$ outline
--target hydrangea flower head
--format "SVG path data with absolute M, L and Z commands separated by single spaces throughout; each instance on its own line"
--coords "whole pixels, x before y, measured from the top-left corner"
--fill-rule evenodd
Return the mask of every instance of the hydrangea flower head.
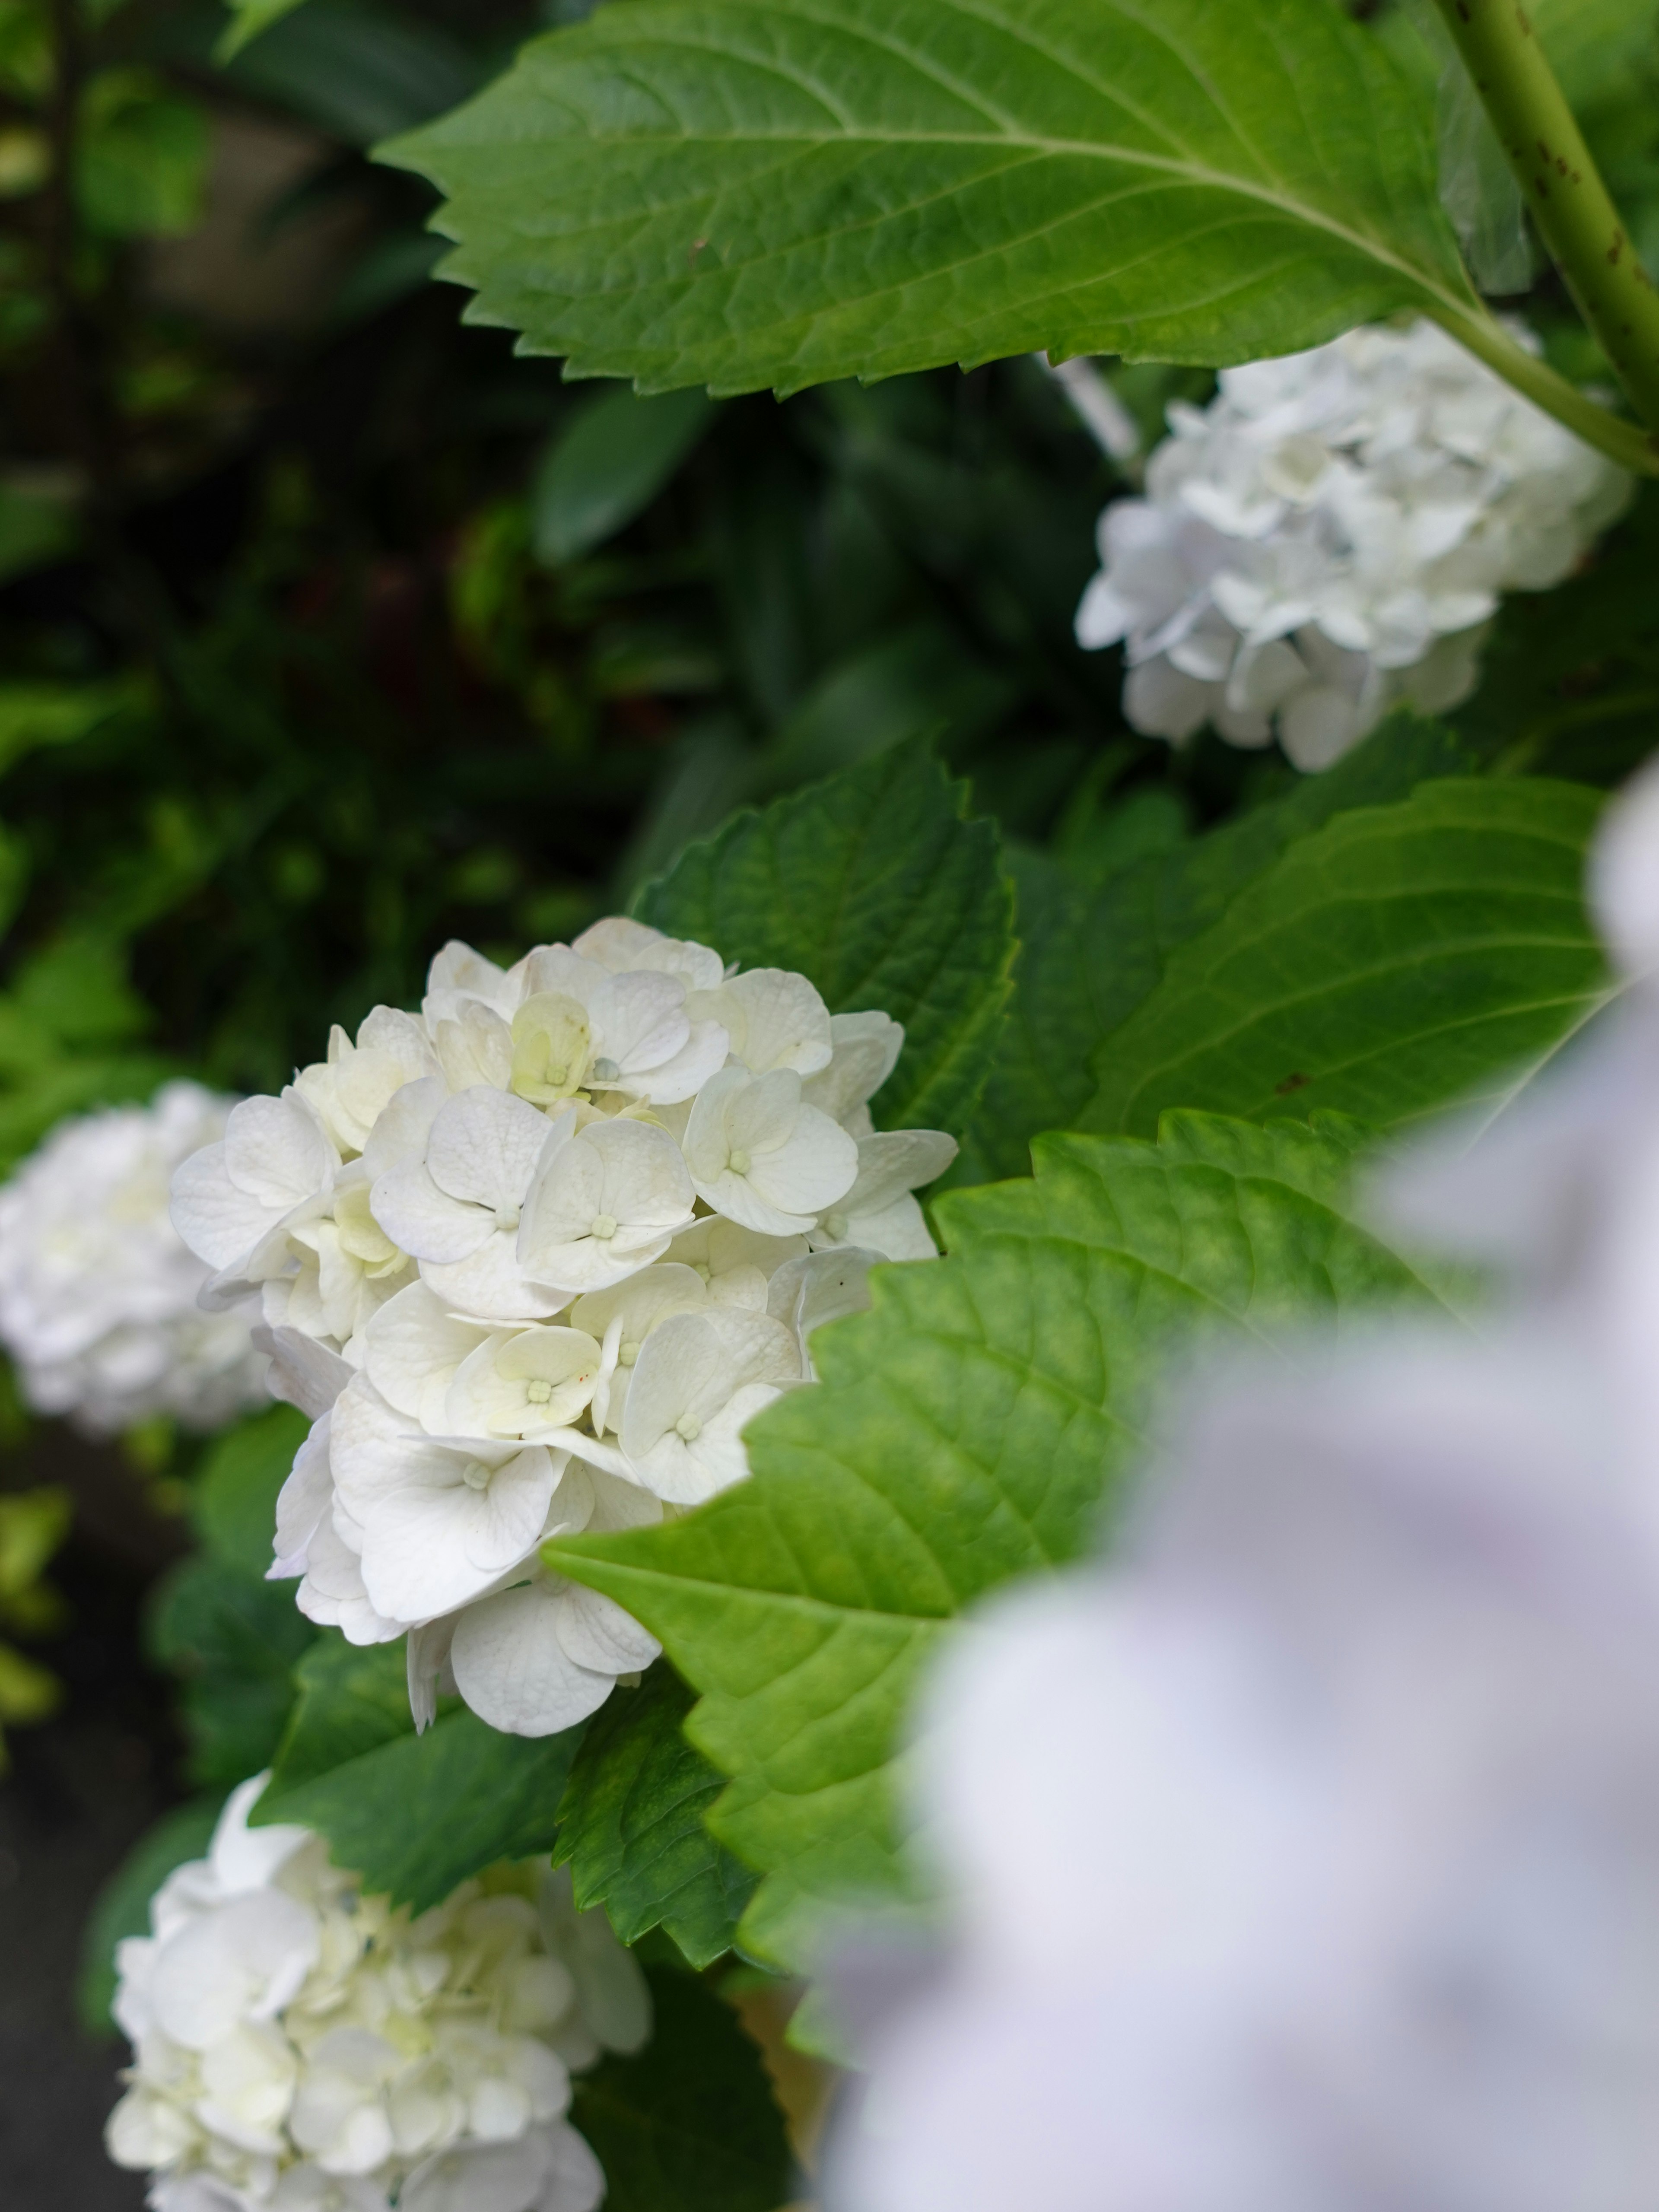
M 174 1220 L 213 1273 L 204 1299 L 261 1298 L 274 1388 L 314 1421 L 279 1504 L 274 1574 L 299 1577 L 301 1609 L 361 1644 L 407 1636 L 411 1703 L 422 1726 L 449 1690 L 497 1728 L 535 1736 L 571 1727 L 656 1656 L 658 1646 L 617 1604 L 545 1571 L 539 1547 L 556 1534 L 647 1525 L 709 1498 L 746 1473 L 742 1428 L 780 1393 L 811 1379 L 811 1329 L 867 1302 L 865 1278 L 875 1261 L 925 1258 L 935 1250 L 915 1193 L 949 1165 L 955 1142 L 936 1131 L 875 1132 L 868 1103 L 893 1069 L 904 1033 L 878 1009 L 832 1016 L 807 977 L 779 969 L 730 969 L 714 950 L 617 917 L 503 969 L 459 943 L 437 955 L 419 1012 L 379 1008 L 277 1097 L 247 1100 L 174 1180 Z
M 188 1081 L 166 1084 L 149 1105 L 107 1109 L 61 1121 L 0 1191 L 0 1340 L 16 1364 L 23 1396 L 38 1413 L 67 1416 L 92 1433 L 110 1434 L 159 1414 L 205 1431 L 266 1401 L 266 1359 L 253 1348 L 247 1307 L 204 1314 L 197 1301 L 210 1271 L 181 1239 L 167 1214 L 173 1171 L 201 1146 L 222 1137 L 234 1103 Z
M 107 2148 L 118 2165 L 150 2172 L 154 2212 L 595 2212 L 605 2185 L 593 2153 L 567 2121 L 571 2070 L 592 2064 L 603 2049 L 636 2051 L 650 2033 L 649 1996 L 636 1963 L 614 1940 L 602 1913 L 577 1914 L 568 1877 L 515 1869 L 465 1884 L 442 1905 L 414 1917 L 331 1864 L 324 1840 L 301 1827 L 246 1826 L 266 1779 L 259 1776 L 232 1793 L 205 1858 L 175 1869 L 151 1901 L 151 1933 L 119 1944 L 115 2017 L 134 2047 L 127 2090 L 106 2126 Z
M 1439 712 L 1466 698 L 1475 684 L 1484 629 L 1506 591 L 1544 589 L 1562 580 L 1629 497 L 1629 477 L 1521 396 L 1427 319 L 1404 327 L 1363 327 L 1314 350 L 1221 372 L 1218 395 L 1207 408 L 1171 407 L 1170 432 L 1148 463 L 1146 496 L 1114 502 L 1100 519 L 1101 568 L 1077 611 L 1079 643 L 1126 646 L 1125 714 L 1137 730 L 1181 744 L 1207 723 L 1237 745 L 1265 746 L 1276 734 L 1297 767 L 1320 769 L 1354 745 L 1395 702 Z

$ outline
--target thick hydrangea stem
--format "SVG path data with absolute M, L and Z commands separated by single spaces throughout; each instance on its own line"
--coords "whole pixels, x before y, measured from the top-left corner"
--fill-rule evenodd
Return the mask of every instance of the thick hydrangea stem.
M 1635 473 L 1659 477 L 1659 437 L 1601 405 L 1517 343 L 1499 320 L 1486 313 L 1432 305 L 1426 311 L 1453 337 L 1513 386 L 1597 450 Z
M 1539 231 L 1636 410 L 1650 428 L 1659 429 L 1659 292 L 1640 263 L 1520 0 L 1437 0 L 1440 9 L 1516 175 Z

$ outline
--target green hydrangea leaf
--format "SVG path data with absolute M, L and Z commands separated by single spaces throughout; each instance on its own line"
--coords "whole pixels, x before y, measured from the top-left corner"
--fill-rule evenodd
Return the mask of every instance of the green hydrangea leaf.
M 155 1591 L 148 1620 L 148 1644 L 154 1659 L 182 1678 L 179 1711 L 190 1746 L 186 1765 L 194 1783 L 228 1789 L 267 1765 L 276 1753 L 295 1700 L 294 1668 L 318 1633 L 295 1607 L 291 1586 L 274 1583 L 210 1554 L 198 1554 L 173 1569 Z
M 1012 889 L 1000 867 L 995 832 L 989 822 L 964 819 L 966 786 L 951 783 L 922 741 L 905 743 L 757 811 L 739 812 L 714 839 L 690 847 L 666 876 L 644 888 L 635 907 L 641 919 L 671 933 L 707 943 L 744 966 L 782 966 L 807 975 L 834 1012 L 881 1009 L 905 1025 L 907 1041 L 895 1071 L 872 1104 L 878 1126 L 963 1128 L 984 1080 L 1000 1030 L 1014 951 Z
M 510 71 L 462 109 L 382 149 L 382 158 L 424 173 L 447 198 L 436 225 L 459 243 L 443 272 L 477 290 L 471 319 L 522 331 L 526 351 L 568 356 L 574 374 L 635 376 L 647 390 L 701 382 L 724 392 L 978 362 L 1042 348 L 1218 365 L 1291 350 L 1406 307 L 1476 306 L 1435 191 L 1432 100 L 1331 0 L 635 0 L 529 44 Z
M 1294 842 L 1346 811 L 1405 799 L 1423 781 L 1468 771 L 1473 757 L 1446 726 L 1404 710 L 1390 716 L 1369 739 L 1323 774 L 1299 779 L 1286 795 L 1201 836 L 1112 872 L 1089 871 L 1037 850 L 1011 853 L 1020 945 L 1008 1018 L 963 1153 L 950 1179 L 959 1186 L 1027 1172 L 1030 1139 L 1043 1131 L 1079 1127 L 1096 1086 L 1091 1063 L 1098 1047 L 1155 988 L 1174 950 L 1216 921 L 1243 888 L 1274 864 Z M 1211 1105 L 1221 1103 L 1196 1096 L 1171 1103 Z
M 213 1440 L 194 1483 L 191 1516 L 204 1547 L 222 1562 L 261 1578 L 271 1564 L 276 1499 L 310 1426 L 304 1415 L 289 1405 L 278 1403 L 246 1419 Z M 291 1589 L 281 1593 L 291 1601 Z
M 1351 810 L 1295 843 L 1233 899 L 1218 921 L 1171 952 L 1154 991 L 1096 1048 L 1094 1094 L 1079 1118 L 1083 1127 L 1151 1134 L 1165 1109 L 1187 1103 L 1251 1118 L 1332 1109 L 1392 1129 L 1467 1098 L 1498 1111 L 1605 1003 L 1614 988 L 1582 897 L 1584 855 L 1603 794 L 1548 780 L 1443 778 L 1396 805 Z
M 604 1905 L 619 1940 L 631 1945 L 653 1928 L 662 1926 L 692 1966 L 704 1967 L 732 1948 L 738 1920 L 756 1887 L 756 1877 L 712 1838 L 703 1817 L 724 1786 L 724 1778 L 685 1738 L 683 1726 L 693 1694 L 665 1662 L 649 1669 L 637 1692 L 617 1692 L 590 1723 L 567 1784 L 554 1863 L 570 1863 L 578 1906 Z
M 813 1338 L 821 1383 L 769 1407 L 745 1431 L 754 1476 L 682 1520 L 646 1532 L 558 1540 L 548 1551 L 562 1571 L 614 1597 L 648 1626 L 702 1697 L 688 1732 L 732 1783 L 709 1817 L 715 1833 L 765 1877 L 741 1927 L 745 1948 L 791 1968 L 810 1961 L 813 1917 L 826 1899 L 908 1888 L 892 1765 L 915 1673 L 955 1614 L 996 1583 L 1073 1558 L 1086 1547 L 1139 1437 L 1151 1393 L 1170 1351 L 1201 1331 L 1280 1347 L 1310 1326 L 1394 1304 L 1456 1310 L 1467 1294 L 1456 1279 L 1413 1268 L 1355 1222 L 1346 1194 L 1362 1131 L 1331 1116 L 1310 1128 L 1171 1114 L 1158 1142 L 1066 1135 L 1038 1140 L 1035 1178 L 945 1197 L 937 1208 L 949 1251 L 940 1263 L 876 1270 L 873 1311 L 826 1328 Z
M 641 514 L 660 492 L 713 421 L 716 411 L 703 396 L 690 391 L 645 398 L 612 387 L 590 399 L 551 442 L 537 472 L 530 496 L 532 542 L 537 558 L 550 565 L 572 561 L 608 539 Z
M 550 1851 L 556 1832 L 558 1807 L 581 1730 L 536 1741 L 498 1733 L 452 1699 L 423 1735 L 416 1736 L 409 1711 L 403 1644 L 356 1648 L 331 1632 L 321 1638 L 295 1669 L 300 1692 L 268 1787 L 251 1817 L 255 1823 L 297 1821 L 325 1835 L 337 1863 L 361 1873 L 366 1887 L 422 1911 L 442 1901 L 460 1881 L 496 1862 Z
M 792 2161 L 781 2116 L 773 2098 L 759 2052 L 730 2008 L 700 1980 L 680 1971 L 659 1968 L 648 1971 L 655 2021 L 652 2039 L 636 2057 L 610 2057 L 574 2083 L 572 2120 L 599 2155 L 606 2179 L 605 2212 L 775 2212 L 789 2200 Z

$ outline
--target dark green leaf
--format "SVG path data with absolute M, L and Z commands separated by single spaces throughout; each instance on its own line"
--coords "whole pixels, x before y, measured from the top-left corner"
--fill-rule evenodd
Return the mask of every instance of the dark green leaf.
M 575 2083 L 572 2119 L 599 2155 L 606 2177 L 605 2212 L 776 2212 L 789 2199 L 792 2161 L 782 2122 L 756 2047 L 728 2008 L 698 1979 L 675 1970 L 653 1969 L 648 1973 L 656 2022 L 652 2039 L 635 2057 L 610 2057 Z
M 286 107 L 347 144 L 365 146 L 383 135 L 409 129 L 466 98 L 477 84 L 477 69 L 465 51 L 433 24 L 365 5 L 338 4 L 338 0 L 309 0 L 309 4 L 283 14 L 231 61 L 225 73 L 236 88 Z
M 581 1730 L 538 1741 L 502 1735 L 451 1701 L 423 1736 L 416 1736 L 408 1708 L 403 1644 L 357 1648 L 332 1633 L 322 1638 L 295 1669 L 301 1692 L 269 1786 L 252 1816 L 256 1822 L 296 1821 L 324 1833 L 336 1863 L 358 1872 L 368 1889 L 422 1911 L 442 1901 L 461 1881 L 500 1860 L 519 1859 L 550 1850 L 556 1837 L 558 1807 Z
M 750 797 L 764 797 L 840 771 L 907 738 L 948 731 L 954 736 L 988 730 L 1008 708 L 1015 689 L 1006 677 L 965 653 L 945 624 L 927 621 L 856 653 L 829 669 L 768 744 L 752 768 Z
M 245 1419 L 215 1440 L 205 1455 L 194 1486 L 191 1515 L 204 1544 L 218 1559 L 261 1578 L 271 1564 L 276 1498 L 309 1426 L 304 1416 L 289 1406 L 279 1404 Z M 291 1589 L 282 1592 L 291 1601 Z
M 645 1533 L 561 1540 L 549 1548 L 562 1570 L 615 1597 L 660 1638 L 678 1668 L 704 1694 L 688 1726 L 693 1739 L 733 1781 L 710 1817 L 714 1832 L 766 1877 L 742 1925 L 744 1947 L 793 1967 L 810 1958 L 811 1916 L 825 1899 L 907 1886 L 890 1765 L 917 1668 L 953 1614 L 997 1583 L 1076 1556 L 1091 1540 L 1102 1510 L 1138 1444 L 1151 1393 L 1170 1351 L 1201 1330 L 1281 1348 L 1312 1324 L 1401 1302 L 1444 1307 L 1457 1291 L 1410 1267 L 1351 1218 L 1346 1196 L 1358 1131 L 1340 1121 L 1267 1127 L 1176 1113 L 1156 1146 L 1121 1139 L 1046 1137 L 1036 1147 L 1036 1179 L 945 1197 L 938 1207 L 950 1255 L 937 1265 L 877 1269 L 872 1312 L 825 1328 L 813 1340 L 822 1384 L 771 1406 L 746 1431 L 754 1476 L 684 1519 Z
M 1536 781 L 1445 779 L 1429 783 L 1402 805 L 1347 811 L 1293 845 L 1234 899 L 1219 920 L 1170 955 L 1156 988 L 1096 1049 L 1097 1090 L 1078 1120 L 1083 1127 L 1150 1133 L 1166 1109 L 1188 1103 L 1250 1117 L 1328 1108 L 1360 1116 L 1381 1129 L 1410 1122 L 1468 1097 L 1499 1107 L 1607 1000 L 1613 986 L 1581 896 L 1584 853 L 1601 796 L 1578 786 Z
M 600 544 L 641 513 L 665 487 L 713 419 L 714 409 L 702 394 L 690 391 L 644 398 L 627 390 L 606 392 L 591 399 L 551 442 L 532 489 L 532 522 L 537 557 L 550 564 L 568 562 Z
M 1431 102 L 1331 0 L 1163 0 L 1152 10 L 1134 0 L 907 0 L 899 9 L 872 0 L 637 0 L 527 46 L 513 70 L 467 106 L 382 152 L 430 177 L 448 197 L 439 225 L 460 242 L 447 273 L 479 290 L 475 319 L 524 331 L 529 350 L 568 356 L 577 373 L 637 375 L 648 388 L 704 382 L 727 392 L 1051 349 L 1219 364 L 1304 347 L 1405 307 L 1476 306 L 1435 193 Z
M 187 1765 L 194 1781 L 228 1788 L 270 1764 L 283 1735 L 295 1698 L 294 1666 L 315 1638 L 316 1630 L 295 1607 L 291 1584 L 276 1584 L 209 1555 L 198 1555 L 174 1567 L 156 1590 L 149 1615 L 149 1647 L 157 1661 L 182 1677 L 180 1710 L 191 1747 Z
M 116 1989 L 114 1954 L 117 1944 L 125 1937 L 149 1933 L 149 1901 L 167 1875 L 178 1866 L 204 1855 L 221 1808 L 222 1797 L 215 1795 L 196 1799 L 169 1812 L 144 1834 L 96 1896 L 83 1932 L 81 1963 L 76 1993 L 77 2014 L 88 2034 L 106 2036 L 112 2029 L 110 2011 Z
M 795 969 L 812 979 L 833 1012 L 879 1008 L 905 1024 L 908 1040 L 896 1071 L 872 1104 L 880 1125 L 963 1127 L 981 1087 L 998 1031 L 1013 951 L 1011 890 L 1000 868 L 995 835 L 989 823 L 963 820 L 963 787 L 951 785 L 921 742 L 904 744 L 757 813 L 741 813 L 711 842 L 690 848 L 666 877 L 644 889 L 635 909 L 647 923 L 712 945 L 729 961 Z
M 620 1940 L 630 1945 L 652 1929 L 661 1925 L 693 1966 L 703 1968 L 732 1948 L 738 1922 L 757 1880 L 712 1838 L 702 1817 L 724 1786 L 723 1778 L 687 1741 L 682 1729 L 693 1695 L 665 1662 L 650 1668 L 638 1691 L 615 1693 L 590 1723 L 564 1795 L 555 1862 L 571 1865 L 579 1907 L 603 1905 Z

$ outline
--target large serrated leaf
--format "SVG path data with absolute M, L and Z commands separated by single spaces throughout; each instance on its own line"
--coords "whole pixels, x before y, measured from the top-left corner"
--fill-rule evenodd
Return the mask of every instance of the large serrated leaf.
M 1035 1179 L 946 1197 L 939 1208 L 951 1253 L 941 1263 L 877 1270 L 873 1312 L 826 1328 L 813 1340 L 822 1383 L 769 1407 L 746 1431 L 754 1477 L 682 1521 L 646 1533 L 563 1540 L 552 1547 L 564 1571 L 611 1595 L 646 1623 L 702 1696 L 689 1732 L 732 1783 L 710 1817 L 714 1831 L 766 1878 L 742 1926 L 744 1946 L 789 1966 L 809 1959 L 811 1915 L 824 1899 L 907 1886 L 891 1765 L 915 1670 L 954 1614 L 995 1583 L 1078 1555 L 1137 1445 L 1152 1390 L 1170 1350 L 1203 1330 L 1280 1346 L 1310 1325 L 1401 1302 L 1443 1305 L 1457 1293 L 1409 1267 L 1352 1219 L 1345 1196 L 1358 1132 L 1339 1121 L 1268 1127 L 1173 1114 L 1158 1143 L 1072 1136 L 1039 1140 Z
M 383 158 L 422 172 L 447 196 L 437 225 L 460 243 L 443 272 L 478 290 L 472 319 L 523 331 L 526 350 L 568 356 L 574 374 L 633 375 L 648 390 L 702 381 L 723 392 L 977 362 L 1042 348 L 1223 365 L 1307 346 L 1403 307 L 1477 307 L 1435 193 L 1431 100 L 1326 0 L 636 0 L 528 45 L 512 70 L 464 108 L 383 149 Z
M 1234 899 L 1218 920 L 1171 953 L 1155 990 L 1096 1048 L 1096 1091 L 1079 1118 L 1081 1127 L 1150 1134 L 1165 1109 L 1188 1103 L 1251 1118 L 1333 1109 L 1385 1129 L 1409 1123 L 1466 1098 L 1499 1111 L 1607 1000 L 1614 988 L 1582 897 L 1584 855 L 1603 794 L 1548 780 L 1445 779 L 1429 783 L 1401 805 L 1347 811 L 1292 845 Z
M 460 1881 L 494 1863 L 551 1850 L 556 1831 L 558 1807 L 581 1730 L 536 1741 L 501 1734 L 451 1700 L 423 1735 L 416 1737 L 409 1711 L 403 1645 L 356 1648 L 331 1632 L 320 1639 L 295 1668 L 300 1695 L 268 1786 L 251 1817 L 255 1823 L 296 1821 L 325 1835 L 335 1863 L 361 1874 L 366 1888 L 421 1911 L 442 1901 Z
M 785 966 L 809 975 L 834 1012 L 879 1008 L 906 1025 L 906 1042 L 897 1066 L 872 1105 L 880 1127 L 929 1126 L 959 1132 L 980 1092 L 998 1034 L 1014 951 L 1012 890 L 1000 866 L 995 831 L 987 821 L 963 819 L 964 787 L 952 785 L 922 743 L 912 741 L 755 812 L 740 813 L 713 840 L 690 847 L 667 876 L 645 887 L 635 906 L 641 919 L 672 933 L 702 940 L 744 966 Z
M 738 1920 L 756 1887 L 756 1877 L 711 1836 L 703 1817 L 723 1788 L 723 1778 L 684 1737 L 684 1724 L 693 1695 L 665 1662 L 650 1668 L 638 1691 L 615 1693 L 589 1723 L 562 1803 L 555 1864 L 570 1863 L 578 1907 L 604 1906 L 619 1940 L 631 1945 L 653 1928 L 662 1927 L 692 1965 L 702 1969 L 732 1948 Z

